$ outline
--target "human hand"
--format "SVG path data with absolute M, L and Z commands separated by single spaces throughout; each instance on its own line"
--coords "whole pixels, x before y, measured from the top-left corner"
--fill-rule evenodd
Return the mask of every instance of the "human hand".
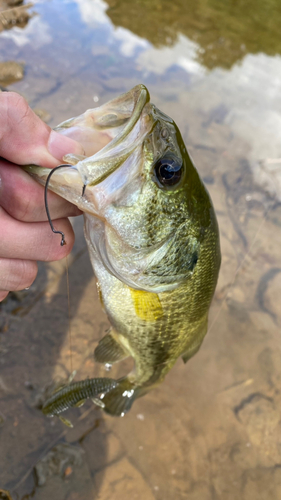
M 0 204 L 0 302 L 6 297 L 9 291 L 21 290 L 30 286 L 33 282 L 37 274 L 37 260 L 44 261 L 52 261 L 61 259 L 70 253 L 74 242 L 74 234 L 70 223 L 67 218 L 81 213 L 76 207 L 50 191 L 48 197 L 48 204 L 52 220 L 56 220 L 55 227 L 64 232 L 67 245 L 61 247 L 60 242 L 61 236 L 53 234 L 47 221 L 44 202 L 44 188 L 38 184 L 24 171 L 17 165 L 36 164 L 46 168 L 52 168 L 63 162 L 62 158 L 66 153 L 83 154 L 83 149 L 77 142 L 54 131 L 37 117 L 22 97 L 14 92 L 1 92 L 0 97 L 0 158 Z

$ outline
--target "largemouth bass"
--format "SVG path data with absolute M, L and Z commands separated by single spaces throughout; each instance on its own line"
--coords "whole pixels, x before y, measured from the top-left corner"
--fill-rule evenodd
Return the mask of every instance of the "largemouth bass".
M 135 363 L 134 370 L 96 400 L 110 415 L 123 415 L 131 408 L 133 401 L 161 382 L 180 356 L 186 361 L 197 352 L 207 331 L 208 313 L 216 285 L 220 264 L 220 251 L 218 225 L 211 200 L 190 158 L 175 122 L 150 103 L 149 93 L 142 84 L 99 108 L 92 109 L 59 125 L 56 130 L 77 140 L 84 146 L 85 156 L 66 155 L 63 160 L 72 166 L 57 170 L 50 180 L 50 189 L 79 207 L 84 213 L 86 239 L 100 297 L 111 324 L 111 330 L 100 341 L 93 356 L 97 362 L 111 364 L 132 356 Z M 50 170 L 32 166 L 26 168 L 40 183 L 45 183 Z M 52 404 L 54 409 L 55 399 L 53 395 Z

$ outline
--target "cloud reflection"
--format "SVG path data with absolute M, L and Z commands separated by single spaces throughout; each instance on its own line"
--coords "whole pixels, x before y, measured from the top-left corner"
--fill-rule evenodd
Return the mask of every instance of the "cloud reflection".
M 163 74 L 172 66 L 176 65 L 183 69 L 188 73 L 200 75 L 205 74 L 205 69 L 196 59 L 196 53 L 198 49 L 198 45 L 194 42 L 193 42 L 183 35 L 179 35 L 177 43 L 172 47 L 156 48 L 150 45 L 148 49 L 140 54 L 137 59 L 137 64 L 143 69 L 147 71 L 159 74 Z
M 125 57 L 135 57 L 135 62 L 140 70 L 157 74 L 163 74 L 171 67 L 176 65 L 183 69 L 188 73 L 199 74 L 204 73 L 204 67 L 196 60 L 199 48 L 198 44 L 190 40 L 184 35 L 179 35 L 174 46 L 168 47 L 156 47 L 146 39 L 139 36 L 128 29 L 123 27 L 115 27 L 112 21 L 107 15 L 109 7 L 105 1 L 101 0 L 75 0 L 79 8 L 81 17 L 84 23 L 93 28 L 103 27 L 104 33 L 107 33 L 107 40 L 104 40 L 104 44 L 117 44 L 119 52 Z
M 24 29 L 17 27 L 7 31 L 3 31 L 1 34 L 1 38 L 11 39 L 17 46 L 22 47 L 32 43 L 35 49 L 39 49 L 43 46 L 52 42 L 52 37 L 50 33 L 50 29 L 47 23 L 43 21 L 40 17 L 36 16 L 31 19 Z

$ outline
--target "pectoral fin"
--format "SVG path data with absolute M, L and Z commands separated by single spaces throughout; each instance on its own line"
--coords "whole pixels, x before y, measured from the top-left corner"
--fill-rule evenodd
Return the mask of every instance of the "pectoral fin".
M 104 337 L 100 341 L 94 352 L 94 359 L 101 363 L 107 363 L 112 364 L 122 360 L 126 358 L 130 355 L 117 341 L 114 337 L 114 333 L 110 332 Z

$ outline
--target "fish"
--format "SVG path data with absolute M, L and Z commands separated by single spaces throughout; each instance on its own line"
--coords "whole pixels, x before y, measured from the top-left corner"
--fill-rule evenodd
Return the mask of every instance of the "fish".
M 84 232 L 101 302 L 111 325 L 110 331 L 99 341 L 94 353 L 95 362 L 112 365 L 132 356 L 135 368 L 103 394 L 93 400 L 107 413 L 114 416 L 124 416 L 130 409 L 134 401 L 161 383 L 181 355 L 185 364 L 199 349 L 208 330 L 208 314 L 218 278 L 221 258 L 218 223 L 210 196 L 193 163 L 175 122 L 152 103 L 147 88 L 141 84 L 101 106 L 87 111 L 81 115 L 61 123 L 55 130 L 80 142 L 84 148 L 85 155 L 68 154 L 64 158 L 65 166 L 55 171 L 49 180 L 49 189 L 77 206 L 84 214 Z M 40 184 L 45 184 L 51 170 L 29 165 L 26 169 Z M 56 393 L 52 398 L 52 412 L 56 413 Z M 61 404 L 62 394 L 57 392 L 58 409 Z

